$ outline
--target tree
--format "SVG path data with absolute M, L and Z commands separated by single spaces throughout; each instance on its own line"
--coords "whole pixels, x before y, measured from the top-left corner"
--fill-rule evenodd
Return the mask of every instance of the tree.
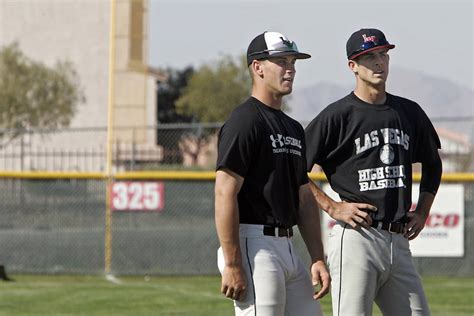
M 194 72 L 193 67 L 188 67 L 183 70 L 178 70 L 169 68 L 165 71 L 167 75 L 166 81 L 162 82 L 158 82 L 157 99 L 157 119 L 159 124 L 176 123 L 189 123 L 193 121 L 193 117 L 191 116 L 178 113 L 175 104 L 176 100 L 181 96 L 185 87 L 187 86 L 189 79 Z M 178 163 L 182 163 L 183 159 L 179 146 L 179 142 L 185 130 L 181 129 L 159 129 L 157 132 L 157 142 L 163 149 L 163 159 L 162 163 L 173 164 Z
M 166 82 L 158 82 L 157 101 L 158 99 L 157 118 L 159 123 L 188 123 L 193 121 L 193 117 L 191 116 L 178 113 L 176 108 L 175 103 L 183 93 L 184 90 L 188 84 L 189 79 L 195 71 L 190 65 L 183 70 L 176 70 L 169 68 L 166 70 L 167 78 Z
M 202 66 L 190 76 L 187 86 L 184 89 L 182 94 L 175 103 L 177 112 L 183 115 L 193 117 L 195 122 L 205 123 L 212 122 L 222 122 L 228 117 L 230 113 L 237 105 L 245 100 L 249 95 L 251 83 L 245 59 L 243 56 L 236 59 L 225 55 L 222 59 L 212 64 L 206 64 Z M 190 157 L 193 165 L 197 165 L 200 156 L 216 136 L 216 129 L 204 128 L 200 126 L 189 130 L 182 134 L 179 143 L 179 147 L 183 156 Z
M 5 143 L 14 139 L 30 129 L 38 128 L 43 129 L 52 129 L 69 126 L 77 108 L 77 104 L 86 101 L 80 85 L 79 78 L 72 64 L 67 61 L 59 61 L 52 67 L 48 67 L 25 56 L 20 50 L 18 44 L 14 43 L 4 47 L 0 51 L 0 130 L 0 135 Z
M 245 58 L 242 56 L 236 60 L 229 56 L 225 56 L 215 65 L 211 65 L 207 64 L 202 66 L 194 73 L 191 76 L 188 84 L 180 98 L 176 102 L 176 107 L 179 113 L 186 115 L 192 115 L 200 122 L 219 122 L 224 121 L 235 107 L 249 97 L 251 82 L 246 63 Z

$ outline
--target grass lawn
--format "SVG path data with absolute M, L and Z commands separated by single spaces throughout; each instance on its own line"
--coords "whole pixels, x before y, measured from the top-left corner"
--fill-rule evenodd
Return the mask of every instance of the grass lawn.
M 0 282 L 0 315 L 131 315 L 135 316 L 144 315 L 233 315 L 232 302 L 224 298 L 219 292 L 220 277 L 215 276 L 191 277 L 152 277 L 146 280 L 142 277 L 126 277 L 120 278 L 121 284 L 114 284 L 99 276 L 60 276 L 12 275 L 16 282 Z M 442 278 L 424 278 L 424 283 L 433 316 L 450 316 L 473 315 L 474 289 L 474 278 L 460 278 L 444 277 Z M 330 309 L 330 298 L 326 297 L 321 302 L 325 315 L 331 315 Z M 380 315 L 376 307 L 374 315 Z

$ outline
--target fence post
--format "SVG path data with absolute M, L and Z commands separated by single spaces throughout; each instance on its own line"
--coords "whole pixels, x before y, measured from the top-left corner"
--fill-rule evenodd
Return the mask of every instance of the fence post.
M 23 171 L 24 169 L 24 134 L 21 135 L 20 144 L 20 170 Z
M 135 166 L 136 150 L 136 143 L 135 139 L 136 135 L 135 128 L 134 126 L 132 129 L 132 149 L 130 165 L 130 169 L 131 171 L 135 170 Z

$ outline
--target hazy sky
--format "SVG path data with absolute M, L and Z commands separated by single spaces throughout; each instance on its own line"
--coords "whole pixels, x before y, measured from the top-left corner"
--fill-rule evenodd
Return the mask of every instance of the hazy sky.
M 428 74 L 447 79 L 474 90 L 473 79 L 473 0 L 380 0 L 374 1 L 322 0 L 251 0 L 150 0 L 150 65 L 157 67 L 182 69 L 189 65 L 198 67 L 204 63 L 211 63 L 225 54 L 235 55 L 244 54 L 251 39 L 266 30 L 281 32 L 297 43 L 300 50 L 312 54 L 312 59 L 298 61 L 296 86 L 301 87 L 324 81 L 342 84 L 352 84 L 353 78 L 346 67 L 345 44 L 351 33 L 363 27 L 375 27 L 383 30 L 389 42 L 397 46 L 390 54 L 392 66 L 414 69 Z

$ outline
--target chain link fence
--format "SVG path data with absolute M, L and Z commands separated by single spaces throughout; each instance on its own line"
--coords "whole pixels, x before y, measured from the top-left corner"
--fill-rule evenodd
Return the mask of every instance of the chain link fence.
M 0 261 L 14 271 L 25 273 L 96 273 L 103 270 L 104 226 L 105 193 L 104 186 L 104 181 L 91 179 L 86 180 L 70 179 L 37 180 L 32 179 L 0 179 L 0 202 L 1 207 L 0 228 Z
M 16 133 L 2 131 L 4 135 L 21 135 L 2 143 L 0 150 L 0 168 L 8 172 L 0 173 L 0 264 L 6 265 L 9 271 L 21 273 L 63 273 L 96 274 L 105 272 L 106 243 L 106 179 L 103 174 L 106 162 L 106 142 L 107 130 L 103 128 L 83 128 L 54 131 L 39 130 Z M 117 274 L 217 274 L 216 253 L 218 245 L 214 224 L 214 182 L 208 178 L 196 179 L 161 178 L 150 176 L 139 180 L 143 182 L 159 182 L 163 184 L 163 208 L 158 211 L 132 211 L 112 212 L 110 271 Z M 112 159 L 115 172 L 127 175 L 127 171 L 213 171 L 216 158 L 217 134 L 221 124 L 173 124 L 156 127 L 140 128 L 117 128 L 114 132 Z M 460 258 L 415 258 L 415 262 L 422 275 L 474 275 L 474 183 L 468 181 L 465 186 L 465 256 Z M 434 121 L 440 133 L 443 146 L 442 154 L 445 172 L 474 172 L 472 142 L 473 120 L 468 118 L 460 121 Z M 295 242 L 302 256 L 308 260 L 302 239 L 296 233 Z M 63 172 L 77 171 L 84 176 L 75 177 Z M 56 171 L 60 176 L 51 175 L 46 171 Z M 459 127 L 457 131 L 450 127 L 453 123 Z M 127 181 L 135 180 L 132 176 L 123 178 Z M 32 171 L 41 171 L 42 177 Z M 10 171 L 18 171 L 12 176 Z
M 169 124 L 157 126 L 141 127 L 118 127 L 113 130 L 112 151 L 111 160 L 115 171 L 165 170 L 213 170 L 216 158 L 217 134 L 222 123 L 212 123 L 210 124 Z M 60 171 L 103 172 L 106 168 L 107 156 L 107 128 L 103 127 L 95 128 L 72 128 L 57 130 L 50 130 L 0 131 L 0 135 L 18 135 L 3 140 L 0 144 L 0 170 L 19 171 Z
M 53 274 L 58 273 L 99 274 L 104 272 L 105 237 L 105 179 L 15 179 L 1 178 L 0 183 L 0 205 L 2 212 L 0 223 L 0 264 L 5 264 L 10 272 Z M 217 274 L 216 253 L 218 246 L 214 223 L 213 180 L 158 180 L 150 178 L 146 181 L 158 181 L 163 183 L 164 207 L 159 211 L 142 211 L 112 212 L 111 272 L 118 275 L 168 275 Z M 423 275 L 455 275 L 459 276 L 474 275 L 474 183 L 465 183 L 465 249 L 463 257 L 449 258 L 414 258 L 418 269 Z M 297 232 L 294 241 L 302 257 L 309 263 L 304 244 Z
M 113 130 L 112 153 L 111 160 L 116 171 L 163 170 L 213 170 L 217 154 L 217 135 L 222 123 L 168 124 L 145 127 L 118 127 Z M 70 128 L 59 130 L 0 131 L 0 135 L 19 135 L 4 141 L 0 145 L 0 170 L 33 171 L 62 171 L 103 172 L 106 168 L 107 128 Z M 445 172 L 474 172 L 474 117 L 444 119 L 438 118 L 433 120 L 442 142 L 441 154 Z

